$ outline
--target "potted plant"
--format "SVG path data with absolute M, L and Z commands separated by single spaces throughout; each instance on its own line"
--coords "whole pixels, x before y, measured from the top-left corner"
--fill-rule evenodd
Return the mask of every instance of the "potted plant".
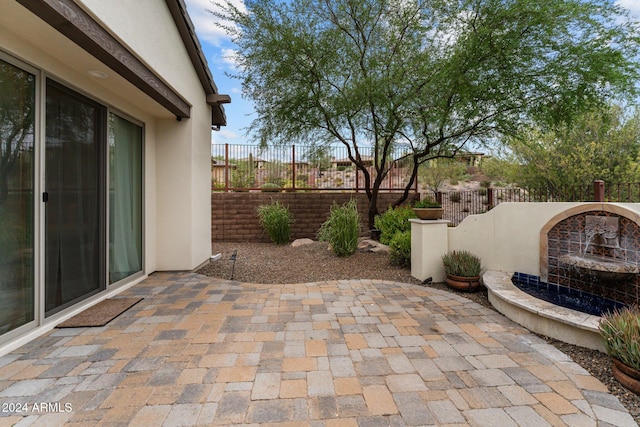
M 434 220 L 441 219 L 443 215 L 444 210 L 441 204 L 430 199 L 426 198 L 425 199 L 419 200 L 414 203 L 412 207 L 416 215 L 419 219 L 428 220 Z
M 613 362 L 612 369 L 614 377 L 626 388 L 635 393 L 640 395 L 640 310 L 638 306 L 619 309 L 603 314 L 599 323 L 599 328 L 605 347 Z
M 480 285 L 481 262 L 480 258 L 468 251 L 454 251 L 449 252 L 442 257 L 446 275 L 446 283 L 451 288 L 463 291 L 472 291 L 477 289 Z

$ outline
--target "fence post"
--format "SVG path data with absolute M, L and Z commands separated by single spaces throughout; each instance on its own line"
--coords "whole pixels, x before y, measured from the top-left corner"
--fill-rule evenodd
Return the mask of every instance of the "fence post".
M 605 196 L 604 181 L 600 180 L 594 180 L 593 184 L 594 192 L 594 201 L 597 202 L 604 202 L 605 200 Z
M 292 145 L 292 188 L 295 193 L 296 185 L 296 170 L 295 151 L 295 145 Z
M 494 208 L 495 207 L 494 190 L 494 189 L 490 187 L 488 188 L 487 189 L 487 194 L 488 210 L 490 210 Z
M 225 192 L 229 192 L 229 145 L 227 142 L 225 145 L 225 170 L 224 168 L 225 174 Z

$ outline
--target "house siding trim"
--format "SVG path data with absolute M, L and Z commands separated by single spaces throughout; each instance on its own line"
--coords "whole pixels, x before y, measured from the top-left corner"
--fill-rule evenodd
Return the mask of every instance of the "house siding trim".
M 191 106 L 130 51 L 78 5 L 71 0 L 16 0 L 22 5 L 96 58 L 115 71 L 176 116 L 178 119 L 189 118 L 191 113 Z
M 222 104 L 230 102 L 230 98 L 226 95 L 220 95 L 216 85 L 209 69 L 200 44 L 197 37 L 191 20 L 189 17 L 183 0 L 165 0 L 183 42 L 203 88 L 206 94 L 207 103 L 212 106 L 212 126 L 226 126 L 226 116 Z

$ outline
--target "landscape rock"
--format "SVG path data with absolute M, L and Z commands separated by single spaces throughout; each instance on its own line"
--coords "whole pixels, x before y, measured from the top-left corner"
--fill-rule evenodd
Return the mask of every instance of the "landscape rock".
M 315 242 L 311 239 L 307 238 L 301 238 L 303 239 L 298 239 L 294 240 L 291 244 L 291 247 L 297 247 L 307 245 L 314 243 Z
M 385 253 L 389 253 L 389 247 L 377 241 L 370 239 L 361 239 L 358 244 L 358 250 L 362 252 Z

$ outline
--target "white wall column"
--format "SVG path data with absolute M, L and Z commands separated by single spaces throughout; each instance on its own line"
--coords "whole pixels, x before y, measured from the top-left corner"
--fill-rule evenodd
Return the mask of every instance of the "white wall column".
M 444 268 L 442 261 L 442 256 L 448 252 L 448 220 L 428 220 L 410 219 L 411 227 L 411 275 L 419 280 L 423 281 L 429 277 L 432 277 L 433 282 L 442 282 L 446 279 Z

